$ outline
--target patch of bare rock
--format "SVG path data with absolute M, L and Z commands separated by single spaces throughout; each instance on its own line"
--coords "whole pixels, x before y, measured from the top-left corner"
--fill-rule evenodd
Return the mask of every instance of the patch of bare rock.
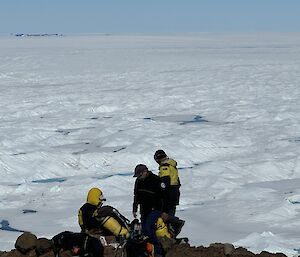
M 232 244 L 228 244 L 216 243 L 212 244 L 208 247 L 199 246 L 199 247 L 190 246 L 188 243 L 179 243 L 181 244 L 170 245 L 165 257 L 252 257 L 256 256 L 263 257 L 288 257 L 282 253 L 270 253 L 264 251 L 258 254 L 255 254 L 242 247 L 235 248 Z M 25 232 L 16 239 L 15 245 L 15 249 L 8 252 L 0 251 L 0 257 L 56 257 L 53 249 L 51 240 L 44 238 L 38 238 L 34 235 L 28 232 Z M 122 256 L 123 251 L 120 249 L 116 250 L 113 246 L 105 246 L 104 253 L 104 257 L 117 257 Z M 60 257 L 71 257 L 72 255 L 71 251 L 65 251 L 60 253 Z

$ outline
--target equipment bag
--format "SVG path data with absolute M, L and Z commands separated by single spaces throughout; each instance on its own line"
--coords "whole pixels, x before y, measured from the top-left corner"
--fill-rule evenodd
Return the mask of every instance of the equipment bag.
M 127 240 L 126 245 L 125 243 L 126 256 L 129 257 L 153 257 L 154 255 L 154 249 L 153 244 L 150 243 L 148 239 L 149 238 L 144 238 L 140 237 L 140 238 L 131 239 Z
M 56 256 L 59 256 L 61 251 L 70 250 L 73 256 L 74 255 L 93 257 L 103 257 L 104 248 L 99 240 L 86 234 L 87 233 L 76 233 L 68 231 L 64 231 L 64 232 L 58 234 L 52 238 L 52 242 Z

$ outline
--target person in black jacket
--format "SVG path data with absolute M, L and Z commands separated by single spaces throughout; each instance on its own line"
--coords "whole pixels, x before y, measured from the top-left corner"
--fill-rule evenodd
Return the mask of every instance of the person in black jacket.
M 148 170 L 147 166 L 143 164 L 140 164 L 135 167 L 134 176 L 132 177 L 136 177 L 135 185 L 134 190 L 133 213 L 134 218 L 138 217 L 137 216 L 137 210 L 139 205 L 141 218 L 142 228 L 145 228 L 146 219 L 149 213 L 154 210 L 162 211 L 162 192 L 161 181 L 159 177 Z

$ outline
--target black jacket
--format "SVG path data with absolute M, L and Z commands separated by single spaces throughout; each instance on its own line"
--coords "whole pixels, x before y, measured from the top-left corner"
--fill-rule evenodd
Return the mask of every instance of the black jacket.
M 140 210 L 142 220 L 143 219 L 153 210 L 161 210 L 162 208 L 162 191 L 161 182 L 160 178 L 156 175 L 149 171 L 149 175 L 143 180 L 136 179 L 134 191 L 133 213 L 134 212 L 136 212 L 138 208 L 138 205 L 140 205 Z
M 102 223 L 96 219 L 95 215 L 94 215 L 97 208 L 98 207 L 89 203 L 86 203 L 80 208 L 79 213 L 81 213 L 82 219 L 80 226 L 81 226 L 82 231 L 84 231 L 84 232 L 92 229 L 99 228 L 102 226 Z

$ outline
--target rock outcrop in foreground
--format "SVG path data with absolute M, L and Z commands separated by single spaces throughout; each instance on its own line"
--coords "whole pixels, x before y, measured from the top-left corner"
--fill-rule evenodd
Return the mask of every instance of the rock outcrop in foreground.
M 259 254 L 255 254 L 242 247 L 236 248 L 230 244 L 226 244 L 216 243 L 212 244 L 208 247 L 198 246 L 200 247 L 192 247 L 186 243 L 182 243 L 177 245 L 172 246 L 168 252 L 167 251 L 166 257 L 251 257 L 255 256 L 264 257 L 288 257 L 282 253 L 278 253 L 274 254 L 264 251 Z M 38 238 L 34 235 L 28 232 L 26 232 L 17 238 L 15 245 L 15 248 L 9 252 L 4 252 L 0 251 L 0 257 L 56 257 L 52 249 L 51 240 L 44 238 Z M 121 255 L 120 249 L 115 256 L 116 250 L 111 246 L 105 247 L 104 256 L 107 257 L 120 257 Z M 66 251 L 62 253 L 61 252 L 60 257 L 71 257 L 72 255 L 70 251 Z

